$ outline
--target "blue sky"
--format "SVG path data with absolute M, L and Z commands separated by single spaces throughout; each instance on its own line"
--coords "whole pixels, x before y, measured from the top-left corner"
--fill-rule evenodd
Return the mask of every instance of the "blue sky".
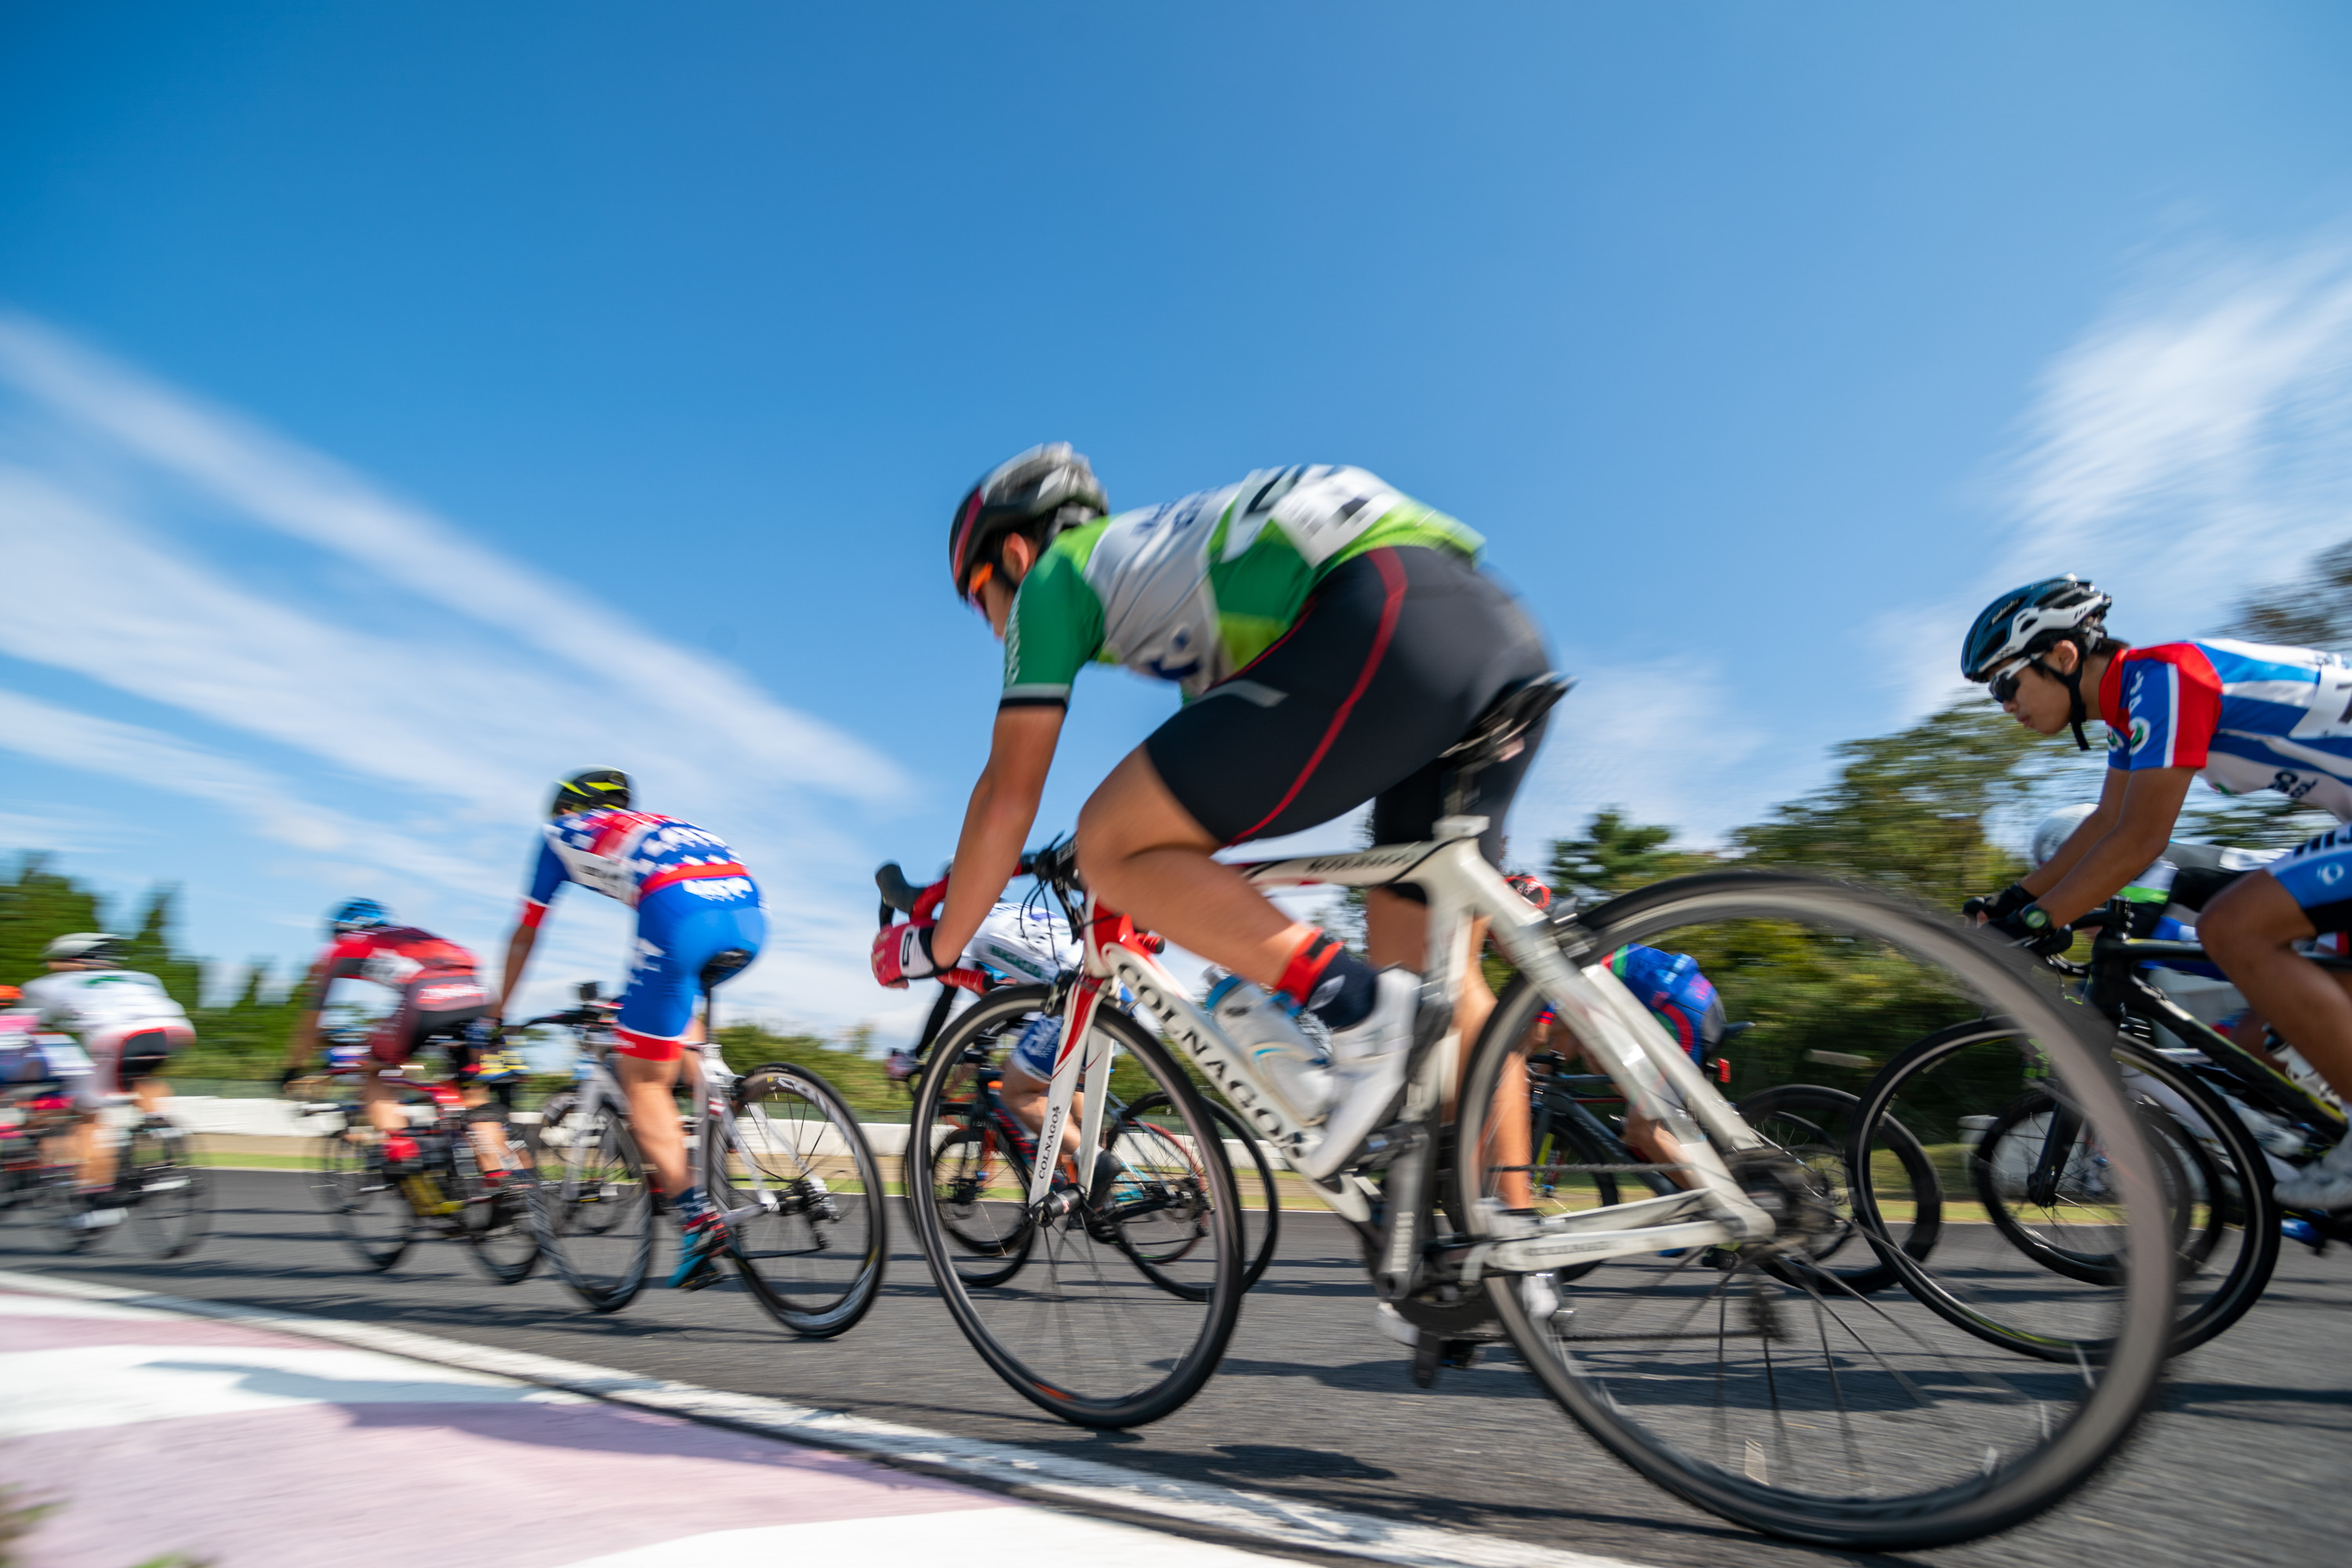
M 2352 527 L 2352 15 L 2330 5 L 1266 6 L 147 5 L 24 3 L 0 19 L 0 847 L 39 847 L 115 889 L 177 879 L 202 952 L 298 958 L 331 899 L 363 890 L 487 951 L 501 933 L 547 777 L 582 764 L 629 767 L 651 804 L 729 836 L 769 885 L 780 936 L 740 994 L 772 1014 L 835 1025 L 889 1009 L 861 974 L 872 862 L 939 863 L 985 746 L 995 648 L 947 594 L 939 536 L 974 475 L 1036 439 L 1076 441 L 1125 507 L 1293 461 L 1353 461 L 1473 523 L 1580 678 L 1514 828 L 1531 846 L 1612 801 L 1703 839 L 1821 780 L 1826 746 L 1911 720 L 1948 695 L 1958 632 L 1992 592 L 2046 571 L 2079 569 L 2118 592 L 2125 636 L 2181 636 Z M 1045 820 L 1058 825 L 1174 698 L 1108 670 L 1083 680 Z M 615 971 L 623 911 L 566 904 L 547 980 Z

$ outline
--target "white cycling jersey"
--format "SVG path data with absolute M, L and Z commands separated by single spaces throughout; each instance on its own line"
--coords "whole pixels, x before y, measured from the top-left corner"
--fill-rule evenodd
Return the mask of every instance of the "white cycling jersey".
M 22 989 L 22 1010 L 33 1015 L 40 1027 L 69 1033 L 94 1053 L 114 1047 L 130 1036 L 160 1030 L 174 1048 L 194 1040 L 194 1029 L 184 1009 L 152 974 L 124 970 L 53 972 L 28 982 Z
M 998 980 L 1016 984 L 1050 983 L 1066 971 L 1079 966 L 1083 953 L 1066 919 L 1029 904 L 1005 900 L 996 903 L 964 952 L 962 963 L 986 971 Z

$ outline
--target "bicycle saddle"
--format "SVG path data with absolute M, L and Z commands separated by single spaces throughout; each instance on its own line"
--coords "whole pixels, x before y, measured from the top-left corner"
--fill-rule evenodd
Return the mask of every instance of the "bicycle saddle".
M 1463 738 L 1440 754 L 1461 767 L 1475 770 L 1516 755 L 1524 737 L 1573 686 L 1574 679 L 1556 672 L 1548 672 L 1507 687 L 1475 721 Z

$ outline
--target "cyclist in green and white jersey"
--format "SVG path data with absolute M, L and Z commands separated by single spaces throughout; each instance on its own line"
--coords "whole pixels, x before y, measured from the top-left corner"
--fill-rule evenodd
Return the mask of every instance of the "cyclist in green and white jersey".
M 1112 772 L 1081 812 L 1076 839 L 1081 872 L 1106 904 L 1317 1016 L 1331 1035 L 1331 1095 L 1317 1146 L 1301 1153 L 1300 1168 L 1319 1180 L 1340 1169 L 1390 1115 L 1400 1095 L 1426 914 L 1415 889 L 1372 889 L 1368 900 L 1370 963 L 1278 909 L 1213 853 L 1227 846 L 1311 828 L 1370 801 L 1377 842 L 1425 840 L 1441 813 L 1441 757 L 1504 692 L 1549 671 L 1541 637 L 1518 604 L 1475 568 L 1480 536 L 1358 468 L 1314 466 L 1271 469 L 1168 503 L 1113 516 L 1086 459 L 1062 444 L 1032 449 L 990 473 L 965 499 L 951 525 L 950 563 L 956 586 L 1004 638 L 1004 675 L 989 760 L 971 800 L 939 919 L 886 930 L 873 950 L 877 979 L 894 985 L 945 969 L 977 931 L 1015 868 L 1040 799 L 1076 672 L 1090 663 L 1117 664 L 1181 686 L 1187 703 Z M 1498 862 L 1505 816 L 1539 737 L 1480 775 L 1467 811 L 1489 819 L 1482 848 Z M 1492 1001 L 1480 989 L 1457 1016 L 1466 1037 Z

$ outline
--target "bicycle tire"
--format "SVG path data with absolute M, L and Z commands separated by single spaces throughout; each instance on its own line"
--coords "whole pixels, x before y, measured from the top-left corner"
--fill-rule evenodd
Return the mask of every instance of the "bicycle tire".
M 532 1276 L 543 1256 L 543 1226 L 538 1212 L 538 1151 L 526 1129 L 509 1120 L 497 1122 L 508 1149 L 520 1152 L 522 1160 L 501 1171 L 494 1184 L 480 1168 L 480 1155 L 470 1144 L 470 1126 L 453 1130 L 453 1137 L 463 1141 L 456 1149 L 462 1206 L 457 1216 L 458 1230 L 476 1262 L 496 1283 L 516 1285 Z
M 47 1170 L 22 1206 L 24 1214 L 47 1250 L 68 1257 L 97 1250 L 119 1226 L 76 1227 L 69 1222 L 87 1206 L 79 1192 L 74 1173 L 69 1169 L 60 1172 Z
M 2130 1247 L 2124 1286 L 2100 1302 L 2116 1322 L 2105 1361 L 2075 1379 L 2037 1379 L 2028 1391 L 2002 1373 L 2016 1363 L 1964 1333 L 1925 1334 L 1947 1325 L 1906 1298 L 1870 1298 L 1842 1317 L 1809 1276 L 1763 1245 L 1708 1248 L 1668 1266 L 1647 1255 L 1617 1258 L 1569 1293 L 1577 1304 L 1536 1321 L 1511 1274 L 1489 1273 L 1484 1282 L 1490 1305 L 1546 1392 L 1603 1447 L 1655 1484 L 1720 1517 L 1771 1535 L 1846 1550 L 1913 1550 L 1980 1538 L 2037 1515 L 2081 1486 L 2121 1448 L 2153 1400 L 2168 1348 L 2171 1283 L 2158 1166 L 2099 1039 L 2013 952 L 1885 894 L 1794 874 L 1727 872 L 1672 879 L 1609 903 L 1572 927 L 1574 963 L 1646 937 L 1711 923 L 1764 921 L 1862 940 L 2029 1021 L 2056 1071 L 2108 1144 Z M 1478 1234 L 1500 1234 L 1479 1155 L 1496 1086 L 1547 1000 L 1523 977 L 1508 988 L 1475 1047 L 1459 1104 L 1465 1156 L 1455 1163 L 1458 1205 Z M 1918 1339 L 1941 1375 L 1929 1381 L 1874 1348 L 1862 1357 L 1832 1351 L 1831 1322 L 1843 1338 L 1886 1323 L 1900 1334 L 1893 1352 L 1918 1366 Z M 1948 1428 L 1923 1426 L 1943 1388 L 1955 1389 Z M 1803 1200 L 1784 1184 L 1768 1190 L 1793 1215 Z M 1748 1168 L 1769 1175 L 1784 1158 L 1765 1151 Z M 1735 1373 L 1754 1380 L 1739 1396 L 1725 1392 Z M 1667 1307 L 1652 1321 L 1616 1308 Z M 1797 1279 L 1794 1286 L 1764 1268 L 1769 1260 Z M 1820 1371 L 1805 1361 L 1818 1334 Z
M 188 1157 L 186 1132 L 164 1118 L 150 1116 L 133 1128 L 122 1152 L 123 1166 L 120 1175 L 131 1196 L 131 1228 L 151 1256 L 166 1258 L 183 1257 L 194 1248 L 208 1232 L 211 1208 L 210 1185 L 205 1173 Z
M 2228 1225 L 2229 1216 L 2210 1205 L 2206 1240 L 2197 1256 L 2180 1259 L 2183 1282 L 2199 1281 L 2183 1300 L 2171 1334 L 2174 1354 L 2202 1344 L 2235 1323 L 2258 1301 L 2278 1261 L 2280 1227 L 2268 1163 L 2241 1120 L 2209 1085 L 2143 1047 L 2110 1033 L 2105 1044 L 2116 1061 L 2160 1084 L 2192 1106 L 2236 1173 L 2238 1246 L 2219 1271 L 2206 1268 L 2214 1249 L 2210 1227 Z M 1910 1086 L 1966 1051 L 2014 1040 L 2019 1031 L 2000 1018 L 1962 1023 L 1927 1036 L 1889 1060 L 1866 1089 L 1856 1136 L 1866 1139 Z M 2062 1363 L 2105 1352 L 2102 1342 L 2026 1331 L 1998 1317 L 1992 1304 L 1943 1289 L 1933 1276 L 1905 1281 L 1913 1293 L 1956 1325 L 2020 1353 Z M 1984 1205 L 1993 1229 L 2021 1255 L 2065 1278 L 2094 1283 L 2106 1273 L 2095 1258 L 2048 1242 L 2017 1220 L 1979 1144 L 1967 1167 L 1972 1195 Z M 2183 1129 L 2184 1149 L 2171 1157 L 2177 1167 L 2187 1153 L 2189 1172 L 2216 1166 L 2208 1150 Z M 1985 1134 L 2001 1131 L 2004 1116 L 2031 1114 L 2027 1096 L 2005 1103 Z M 1874 1187 L 1857 1187 L 1856 1205 L 1876 1205 Z M 2227 1171 L 2205 1177 L 2210 1187 L 2230 1182 Z M 2158 1152 L 2165 1154 L 2168 1139 L 2158 1139 Z
M 951 1266 L 967 1287 L 984 1289 L 1003 1284 L 1024 1266 L 1034 1247 L 1036 1230 L 1017 1203 L 989 1195 L 1004 1190 L 1017 1193 L 1025 1176 L 1020 1160 L 1006 1158 L 1007 1142 L 1000 1129 L 975 1124 L 958 1127 L 930 1149 L 923 1173 L 943 1230 L 957 1246 L 950 1252 Z M 992 1226 L 1000 1221 L 1007 1227 L 1001 1235 Z
M 750 1293 L 780 1324 L 806 1338 L 834 1338 L 856 1326 L 876 1301 L 889 1257 L 887 1186 L 864 1130 L 842 1096 L 816 1072 L 789 1063 L 768 1063 L 738 1078 L 730 1092 L 734 1131 L 706 1122 L 703 1142 L 704 1191 L 729 1217 L 729 1257 Z M 824 1119 L 821 1130 L 796 1122 L 779 1130 L 769 1100 L 780 1089 L 816 1108 Z M 790 1258 L 808 1259 L 799 1274 L 782 1265 Z M 755 1211 L 740 1223 L 732 1216 L 745 1207 Z
M 1074 1425 L 1105 1430 L 1147 1424 L 1183 1405 L 1214 1373 L 1237 1320 L 1243 1294 L 1236 1189 L 1222 1142 L 1199 1094 L 1157 1039 L 1122 1012 L 1105 1005 L 1095 1023 L 1158 1089 L 1167 1093 L 1206 1188 L 1208 1247 L 1185 1263 L 1200 1282 L 1200 1299 L 1171 1293 L 1139 1277 L 1110 1227 L 1089 1223 L 1083 1205 L 1038 1224 L 1035 1254 L 1013 1288 L 992 1292 L 967 1285 L 957 1271 L 954 1247 L 928 1182 L 908 1184 L 908 1204 L 927 1261 L 959 1328 L 993 1372 L 1024 1400 Z M 925 1150 L 962 1125 L 942 1116 L 946 1087 L 971 1045 L 985 1040 L 1008 1048 L 1007 1027 L 1052 1005 L 1051 987 L 1024 986 L 993 990 L 956 1018 L 936 1044 L 917 1089 L 909 1128 L 909 1149 Z M 1111 1323 L 1138 1333 L 1149 1331 L 1161 1343 L 1138 1351 L 1124 1334 L 1106 1333 Z M 1050 1355 L 1066 1362 L 1047 1371 L 1033 1363 Z
M 415 1216 L 409 1202 L 383 1167 L 379 1143 L 352 1142 L 345 1133 L 366 1125 L 357 1107 L 345 1108 L 346 1128 L 320 1138 L 313 1158 L 311 1188 L 338 1236 L 371 1272 L 386 1272 L 401 1261 L 415 1239 Z
M 1280 1202 L 1275 1170 L 1265 1145 L 1246 1121 L 1222 1102 L 1204 1099 L 1210 1117 L 1221 1126 L 1230 1164 L 1232 1145 L 1239 1143 L 1249 1159 L 1249 1173 L 1234 1165 L 1237 1190 L 1241 1193 L 1240 1224 L 1244 1259 L 1244 1289 L 1251 1289 L 1262 1279 L 1278 1247 L 1280 1229 Z M 1167 1103 L 1165 1096 L 1154 1089 L 1122 1109 L 1121 1120 L 1139 1119 L 1159 1112 Z M 1263 1201 L 1254 1208 L 1249 1202 L 1252 1187 Z
M 1910 1187 L 1913 1217 L 1901 1237 L 1876 1232 L 1853 1208 L 1853 1132 L 1859 1130 L 1860 1096 L 1817 1085 L 1784 1085 L 1765 1089 L 1736 1102 L 1743 1119 L 1787 1148 L 1790 1142 L 1767 1123 L 1777 1117 L 1819 1134 L 1819 1142 L 1807 1150 L 1837 1161 L 1835 1202 L 1851 1227 L 1807 1249 L 1811 1266 L 1835 1276 L 1856 1293 L 1870 1294 L 1901 1281 L 1901 1268 L 1880 1255 L 1882 1247 L 1891 1247 L 1915 1260 L 1925 1260 L 1932 1252 L 1942 1228 L 1942 1184 L 1922 1143 L 1898 1121 L 1890 1118 L 1880 1124 L 1889 1150 Z M 1869 1262 L 1835 1265 L 1828 1261 L 1857 1242 Z
M 605 1314 L 625 1309 L 643 1287 L 652 1266 L 657 1204 L 635 1144 L 616 1107 L 606 1106 L 583 1122 L 575 1100 L 558 1110 L 552 1124 L 562 1136 L 550 1142 L 560 1154 L 560 1177 L 551 1184 L 542 1179 L 533 1213 L 539 1223 L 541 1250 L 567 1287 L 591 1310 Z M 550 1124 L 543 1110 L 541 1137 L 548 1140 Z

